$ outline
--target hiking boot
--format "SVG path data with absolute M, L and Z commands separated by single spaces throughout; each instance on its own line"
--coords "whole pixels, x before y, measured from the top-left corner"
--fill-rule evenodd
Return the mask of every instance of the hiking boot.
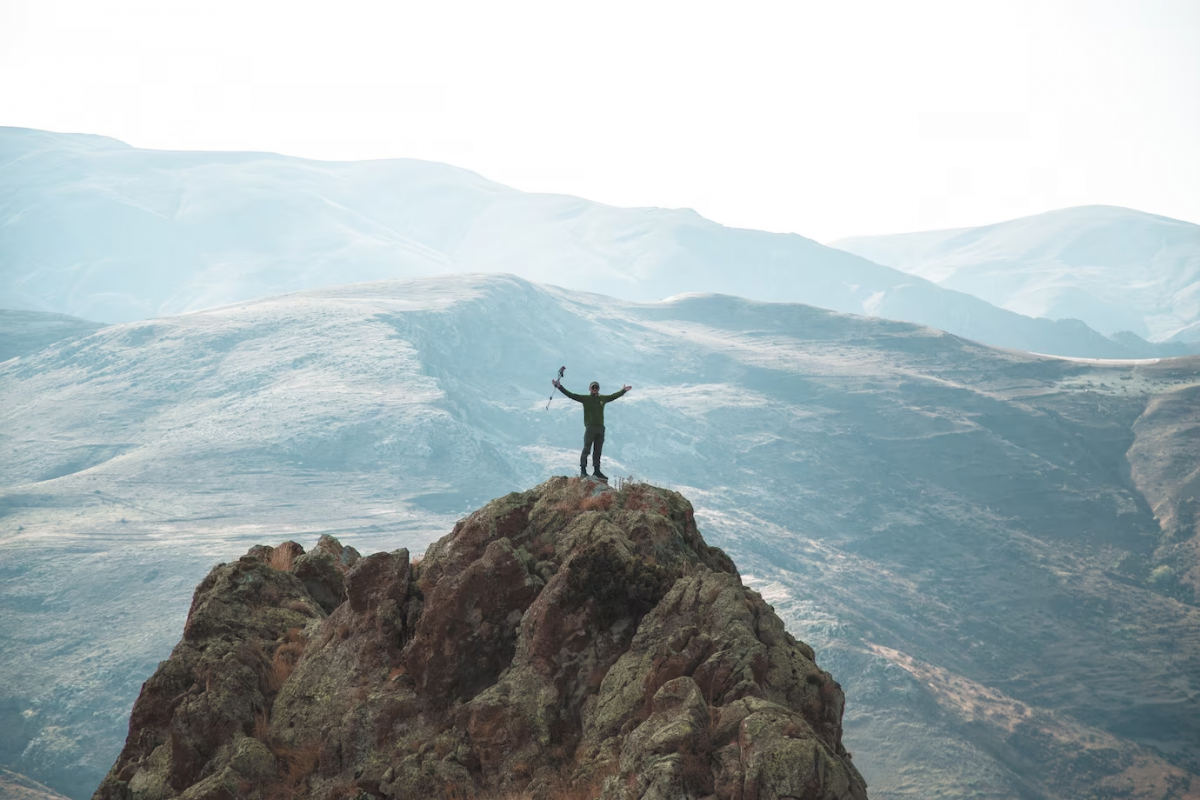
M 585 466 L 581 466 L 581 470 L 580 477 L 583 478 L 587 478 L 588 474 L 587 470 Z
M 602 473 L 597 467 L 593 472 L 593 476 L 598 479 L 607 482 L 607 476 Z

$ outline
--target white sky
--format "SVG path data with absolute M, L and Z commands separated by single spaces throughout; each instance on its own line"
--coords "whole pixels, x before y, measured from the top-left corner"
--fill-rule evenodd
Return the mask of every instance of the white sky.
M 616 205 L 690 207 L 724 224 L 800 233 L 825 242 L 844 236 L 982 224 L 1065 206 L 1105 202 L 1200 222 L 1200 0 L 937 2 L 572 2 L 339 2 L 0 0 L 0 124 L 103 134 L 150 148 L 266 150 L 323 159 L 414 157 L 456 164 L 520 189 L 569 193 Z

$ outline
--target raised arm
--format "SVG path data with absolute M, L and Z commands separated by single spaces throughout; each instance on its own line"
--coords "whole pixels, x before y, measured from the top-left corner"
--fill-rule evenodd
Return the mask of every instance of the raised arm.
M 557 387 L 559 391 L 569 398 L 578 402 L 582 402 L 586 398 L 582 395 L 576 394 L 567 390 L 558 380 L 552 381 L 553 385 Z
M 605 402 L 611 402 L 619 398 L 633 387 L 629 385 L 626 385 L 618 392 L 608 395 L 601 396 L 601 400 Z

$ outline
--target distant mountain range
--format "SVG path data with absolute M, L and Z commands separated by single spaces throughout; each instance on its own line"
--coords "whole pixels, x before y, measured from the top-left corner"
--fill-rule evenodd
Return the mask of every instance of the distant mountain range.
M 535 281 L 644 302 L 689 292 L 717 292 L 761 300 L 801 302 L 839 311 L 912 321 L 998 346 L 1072 356 L 1120 358 L 1183 354 L 1190 348 L 1107 338 L 1078 320 L 1033 319 L 924 279 L 794 235 L 727 228 L 687 210 L 615 208 L 569 196 L 523 193 L 451 166 L 419 161 L 321 162 L 261 153 L 173 152 L 137 149 L 104 137 L 0 127 L 0 307 L 63 313 L 110 323 L 152 318 L 330 285 L 448 273 L 510 273 Z
M 1200 342 L 1200 225 L 1109 205 L 1064 209 L 987 226 L 894 235 L 853 237 L 833 243 L 836 247 L 969 294 L 1019 314 L 1054 319 L 1073 318 L 1108 336 L 1125 331 L 1151 341 Z
M 366 552 L 406 547 L 417 554 L 483 501 L 577 470 L 582 424 L 580 408 L 560 395 L 546 408 L 551 376 L 565 363 L 567 388 L 635 386 L 607 410 L 606 470 L 686 491 L 704 537 L 729 551 L 745 577 L 841 682 L 848 697 L 844 739 L 875 798 L 988 797 L 1183 797 L 1200 793 L 1200 573 L 1195 432 L 1200 424 L 1200 357 L 1143 362 L 1081 362 L 995 349 L 927 327 L 788 304 L 698 294 L 644 304 L 535 284 L 509 276 L 451 275 L 314 290 L 78 334 L 0 365 L 0 762 L 77 799 L 91 793 L 124 742 L 132 699 L 178 638 L 193 588 L 215 562 L 236 560 L 250 544 L 291 538 L 310 548 L 323 532 Z

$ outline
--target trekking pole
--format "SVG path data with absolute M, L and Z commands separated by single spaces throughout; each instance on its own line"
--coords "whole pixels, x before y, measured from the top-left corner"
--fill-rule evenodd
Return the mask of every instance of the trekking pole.
M 561 366 L 558 372 L 557 376 L 557 380 L 561 380 L 565 372 L 565 366 Z M 554 395 L 553 389 L 547 403 L 546 409 L 547 411 L 549 407 Z

